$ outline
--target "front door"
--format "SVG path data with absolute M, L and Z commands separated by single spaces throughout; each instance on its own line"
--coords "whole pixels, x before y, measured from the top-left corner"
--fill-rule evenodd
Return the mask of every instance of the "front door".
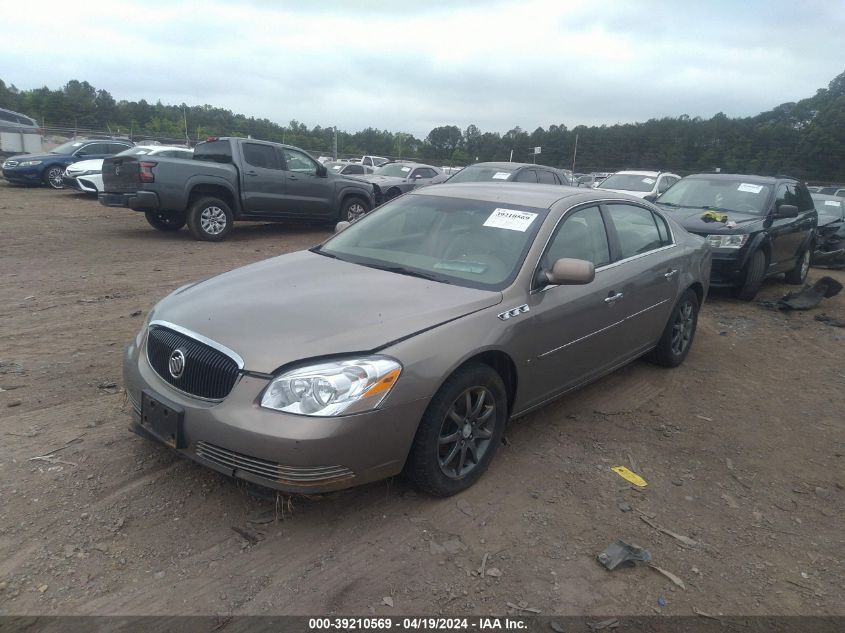
M 318 163 L 302 152 L 285 146 L 282 150 L 285 166 L 287 203 L 292 214 L 299 216 L 308 216 L 318 218 L 329 218 L 335 213 L 334 204 L 334 183 L 332 178 L 319 176 Z
M 771 271 L 788 271 L 795 266 L 797 256 L 807 234 L 812 228 L 812 220 L 809 213 L 812 209 L 804 209 L 807 205 L 799 193 L 797 183 L 786 183 L 778 186 L 770 229 L 772 255 L 770 265 Z M 780 218 L 774 217 L 781 205 L 794 205 L 800 210 L 797 218 Z

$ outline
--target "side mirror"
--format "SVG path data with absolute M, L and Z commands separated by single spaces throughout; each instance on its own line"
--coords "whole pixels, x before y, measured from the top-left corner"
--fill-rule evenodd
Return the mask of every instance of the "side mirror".
M 775 218 L 794 218 L 798 217 L 799 212 L 798 207 L 794 205 L 783 204 L 776 208 L 774 215 Z
M 322 177 L 326 177 L 328 172 L 327 168 L 321 163 L 317 165 L 317 176 Z
M 658 197 L 658 193 L 652 193 L 645 196 L 644 195 L 644 200 L 651 202 L 655 202 Z
M 566 258 L 562 258 L 555 261 L 551 270 L 540 270 L 538 281 L 543 285 L 585 285 L 591 283 L 595 277 L 595 268 L 592 262 L 584 260 Z
M 351 223 L 347 221 L 341 221 L 336 224 L 334 232 L 336 234 L 341 232 L 347 228 L 351 225 Z

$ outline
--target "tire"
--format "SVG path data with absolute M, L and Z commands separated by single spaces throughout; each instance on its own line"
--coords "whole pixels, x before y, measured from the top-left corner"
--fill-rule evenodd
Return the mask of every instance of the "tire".
M 343 200 L 340 215 L 340 220 L 343 221 L 353 222 L 359 219 L 365 215 L 371 210 L 369 204 L 361 198 L 355 197 L 350 197 Z
M 217 197 L 204 197 L 196 200 L 190 207 L 187 214 L 187 226 L 194 239 L 205 241 L 222 241 L 230 233 L 233 222 L 233 215 L 227 203 Z
M 807 277 L 809 271 L 813 247 L 811 245 L 798 257 L 795 268 L 787 272 L 785 276 L 785 281 L 790 284 L 800 285 L 804 283 Z
M 746 267 L 745 278 L 743 283 L 736 291 L 737 298 L 747 301 L 753 300 L 760 288 L 765 277 L 766 263 L 766 258 L 765 253 L 761 250 L 757 250 L 752 255 Z
M 157 230 L 165 232 L 174 232 L 179 230 L 186 225 L 186 216 L 165 214 L 157 211 L 146 211 L 145 216 L 148 223 Z
M 64 184 L 62 178 L 64 169 L 59 166 L 51 166 L 44 172 L 43 179 L 44 184 L 54 189 L 64 189 Z
M 686 358 L 692 345 L 697 326 L 699 303 L 696 293 L 691 289 L 687 289 L 681 296 L 673 309 L 659 342 L 648 358 L 652 363 L 665 367 L 673 368 L 679 366 Z
M 430 402 L 418 428 L 405 468 L 406 474 L 420 489 L 433 496 L 444 497 L 453 495 L 466 489 L 475 483 L 486 470 L 500 443 L 507 419 L 507 394 L 500 375 L 488 365 L 478 363 L 460 368 L 446 380 Z

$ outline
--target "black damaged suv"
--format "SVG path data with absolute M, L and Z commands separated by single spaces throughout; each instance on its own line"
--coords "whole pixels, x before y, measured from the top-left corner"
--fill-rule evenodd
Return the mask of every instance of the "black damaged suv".
M 668 212 L 689 231 L 707 238 L 713 250 L 711 285 L 715 287 L 733 287 L 740 299 L 752 301 L 766 277 L 784 272 L 787 283 L 802 284 L 807 277 L 816 234 L 817 216 L 813 201 L 805 185 L 796 179 L 784 176 L 770 177 L 710 173 L 692 175 L 682 179 L 656 200 L 656 204 Z

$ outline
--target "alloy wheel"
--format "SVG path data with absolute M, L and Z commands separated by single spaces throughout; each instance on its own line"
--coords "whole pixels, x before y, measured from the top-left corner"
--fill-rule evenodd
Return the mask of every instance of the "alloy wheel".
M 441 472 L 451 479 L 460 479 L 466 476 L 476 468 L 489 449 L 496 422 L 496 404 L 492 393 L 487 387 L 475 386 L 464 390 L 455 400 L 449 408 L 441 426 L 438 441 L 438 461 Z
M 53 168 L 48 171 L 47 176 L 50 186 L 56 189 L 60 189 L 64 187 L 64 184 L 61 170 L 57 168 Z
M 227 219 L 225 212 L 220 207 L 214 206 L 204 208 L 200 215 L 200 224 L 203 231 L 210 235 L 217 235 L 226 229 Z
M 691 302 L 687 301 L 679 307 L 673 324 L 672 331 L 671 350 L 676 356 L 680 356 L 687 348 L 692 338 L 695 315 L 694 307 Z
M 356 220 L 365 215 L 367 211 L 363 204 L 358 202 L 354 202 L 348 207 L 347 214 L 348 221 L 352 222 Z

